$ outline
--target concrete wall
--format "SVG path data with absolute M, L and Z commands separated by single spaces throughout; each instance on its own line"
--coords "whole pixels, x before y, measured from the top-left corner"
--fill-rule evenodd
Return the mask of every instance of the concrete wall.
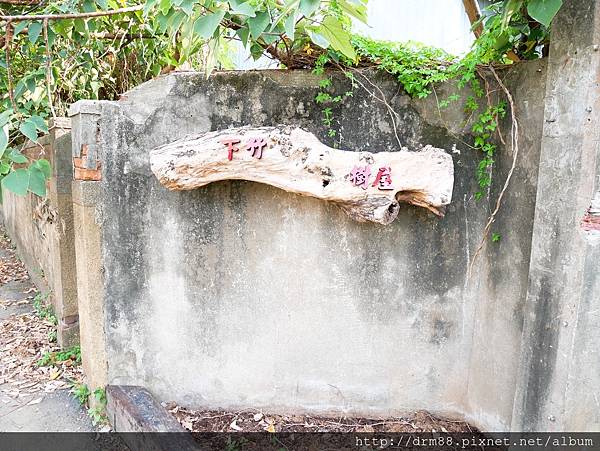
M 598 300 L 600 296 L 600 1 L 576 0 L 566 3 L 556 19 L 548 66 L 542 145 L 528 289 L 526 298 L 524 330 L 519 377 L 522 383 L 519 387 L 515 405 L 514 427 L 532 430 L 575 430 L 600 431 L 600 362 L 598 344 L 600 340 Z M 596 226 L 584 227 L 584 220 L 595 221 Z
M 52 269 L 50 263 L 50 244 L 57 228 L 53 227 L 55 212 L 50 206 L 48 201 L 30 193 L 25 196 L 18 196 L 3 189 L 2 210 L 4 224 L 8 234 L 12 237 L 19 251 L 19 255 L 28 267 L 33 276 L 39 279 L 43 279 L 43 275 L 48 274 L 52 280 Z M 43 136 L 38 146 L 30 142 L 22 148 L 22 152 L 31 158 L 50 158 L 53 152 L 50 143 L 50 136 Z
M 195 407 L 238 408 L 388 415 L 418 408 L 463 417 L 488 430 L 597 430 L 600 426 L 600 368 L 597 359 L 600 220 L 600 50 L 600 2 L 574 0 L 563 8 L 556 20 L 549 60 L 523 63 L 500 73 L 514 97 L 520 129 L 517 167 L 493 229 L 502 239 L 483 248 L 470 279 L 466 275 L 487 219 L 513 161 L 515 148 L 500 145 L 490 190 L 479 203 L 473 199 L 478 153 L 470 148 L 470 118 L 464 116 L 462 100 L 440 111 L 434 95 L 420 101 L 410 99 L 390 76 L 368 73 L 398 113 L 400 143 L 415 151 L 428 144 L 448 150 L 456 165 L 453 201 L 442 220 L 421 209 L 406 206 L 391 226 L 355 223 L 333 205 L 250 182 L 222 182 L 189 192 L 171 192 L 161 187 L 149 169 L 149 150 L 189 134 L 235 126 L 293 124 L 315 133 L 323 142 L 353 151 L 393 151 L 399 148 L 385 106 L 361 89 L 333 109 L 338 137 L 329 138 L 314 98 L 320 79 L 305 71 L 221 72 L 206 80 L 202 74 L 174 73 L 147 83 L 126 94 L 120 102 L 79 102 L 72 107 L 73 135 L 51 136 L 41 143 L 54 168 L 47 201 L 5 194 L 3 221 L 29 266 L 43 271 L 54 293 L 64 344 L 80 318 L 84 367 L 91 389 L 111 383 L 144 385 L 161 399 Z M 457 91 L 452 84 L 435 88 L 439 100 Z M 348 90 L 348 79 L 334 76 L 335 92 Z M 505 141 L 510 142 L 508 119 L 500 126 Z
M 96 240 L 102 251 L 103 305 L 87 313 L 89 322 L 104 314 L 107 372 L 99 378 L 114 384 L 140 384 L 164 400 L 175 400 L 186 405 L 232 408 L 242 407 L 382 414 L 422 409 L 466 416 L 491 429 L 507 429 L 511 423 L 529 260 L 530 234 L 534 211 L 545 66 L 540 62 L 523 65 L 506 75 L 512 88 L 528 94 L 518 97 L 524 150 L 520 168 L 495 230 L 505 236 L 501 245 L 489 246 L 480 258 L 471 281 L 466 280 L 468 263 L 478 245 L 490 207 L 487 199 L 475 202 L 475 170 L 480 156 L 467 146 L 469 124 L 460 103 L 440 112 L 432 99 L 412 101 L 389 76 L 370 74 L 399 114 L 399 133 L 402 144 L 416 150 L 427 144 L 447 149 L 455 161 L 454 199 L 443 219 L 408 205 L 391 226 L 355 223 L 333 205 L 250 182 L 222 182 L 189 192 L 168 192 L 150 172 L 148 153 L 153 148 L 189 134 L 242 125 L 297 124 L 331 144 L 314 100 L 319 80 L 308 72 L 270 71 L 214 74 L 208 81 L 201 74 L 181 73 L 159 78 L 132 90 L 119 102 L 79 102 L 72 108 L 74 153 L 88 148 L 90 165 L 101 162 L 102 182 L 73 182 L 93 186 L 99 195 L 95 209 L 88 209 L 89 220 L 102 227 L 98 238 L 89 237 L 85 227 L 76 228 L 82 243 Z M 358 87 L 354 96 L 333 110 L 340 134 L 335 144 L 352 151 L 393 151 L 398 149 L 386 107 Z M 493 200 L 513 159 L 509 152 L 499 158 L 490 195 Z M 338 76 L 335 89 L 344 93 L 348 81 Z M 84 360 L 95 352 L 82 338 Z M 456 90 L 446 85 L 436 93 L 443 98 Z
M 72 168 L 71 157 L 70 121 L 61 117 L 51 122 L 49 134 L 41 138 L 38 144 L 28 142 L 21 151 L 31 158 L 47 158 L 52 166 L 52 176 L 47 185 L 47 197 L 43 199 L 30 193 L 25 196 L 19 196 L 3 190 L 2 215 L 6 231 L 16 244 L 19 255 L 26 265 L 35 283 L 44 294 L 49 293 L 59 323 L 57 337 L 60 345 L 67 347 L 77 343 L 79 334 L 77 296 L 77 283 L 75 275 L 75 249 L 74 242 L 71 191 Z

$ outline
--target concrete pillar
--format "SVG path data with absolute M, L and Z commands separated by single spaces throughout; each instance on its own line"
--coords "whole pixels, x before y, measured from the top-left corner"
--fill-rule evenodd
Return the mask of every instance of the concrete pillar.
M 107 382 L 107 371 L 104 304 L 104 291 L 102 271 L 101 244 L 101 213 L 99 207 L 99 198 L 101 190 L 101 182 L 95 181 L 96 177 L 90 179 L 87 172 L 77 171 L 86 167 L 85 156 L 92 154 L 95 161 L 96 135 L 89 130 L 95 130 L 95 122 L 99 116 L 93 109 L 94 102 L 78 102 L 71 107 L 70 114 L 72 121 L 72 150 L 74 173 L 74 179 L 72 183 L 73 209 L 75 226 L 75 246 L 78 289 L 78 304 L 80 327 L 80 338 L 83 368 L 87 379 L 87 383 L 91 390 L 105 386 Z M 90 110 L 86 109 L 86 105 L 92 105 Z M 79 108 L 83 104 L 85 108 Z
M 50 264 L 53 270 L 49 275 L 54 279 L 48 282 L 52 288 L 52 297 L 55 313 L 58 320 L 57 333 L 57 339 L 60 346 L 66 348 L 79 343 L 79 330 L 77 296 L 77 286 L 74 237 L 73 208 L 71 193 L 72 170 L 71 151 L 70 120 L 65 118 L 57 118 L 50 121 L 49 133 L 50 137 L 52 176 L 49 183 L 48 194 L 50 204 L 56 209 L 58 221 L 56 225 L 56 233 L 52 235 L 53 242 L 50 247 Z
M 571 0 L 565 2 L 554 23 L 548 67 L 545 108 L 535 219 L 533 230 L 530 269 L 517 391 L 513 411 L 513 430 L 539 431 L 584 430 L 592 431 L 600 429 L 600 357 L 599 353 L 600 331 L 597 325 L 600 320 L 600 251 L 599 234 L 594 225 L 600 214 L 600 206 L 591 209 L 594 198 L 599 200 L 600 146 L 600 1 Z

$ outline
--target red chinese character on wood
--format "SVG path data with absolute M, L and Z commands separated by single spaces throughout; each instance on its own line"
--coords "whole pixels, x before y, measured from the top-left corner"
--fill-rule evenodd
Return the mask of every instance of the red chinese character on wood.
M 361 187 L 365 190 L 368 188 L 369 179 L 371 174 L 371 170 L 369 166 L 354 166 L 350 174 L 350 180 L 353 185 Z
M 254 137 L 250 138 L 246 144 L 246 151 L 252 152 L 252 156 L 258 159 L 262 158 L 263 149 L 267 144 L 266 140 L 262 137 Z
M 378 186 L 378 190 L 393 190 L 391 175 L 391 167 L 380 167 L 375 179 L 372 185 L 373 187 Z
M 233 152 L 235 152 L 239 151 L 239 148 L 234 145 L 240 143 L 240 139 L 239 138 L 235 138 L 231 137 L 233 138 L 227 138 L 220 141 L 223 144 L 227 146 L 228 154 L 228 160 L 231 161 L 233 157 Z

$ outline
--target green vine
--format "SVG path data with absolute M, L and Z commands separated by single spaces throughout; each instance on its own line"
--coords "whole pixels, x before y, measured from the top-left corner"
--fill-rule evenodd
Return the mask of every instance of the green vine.
M 342 94 L 335 95 L 331 93 L 332 87 L 332 76 L 324 77 L 319 83 L 319 91 L 315 97 L 315 102 L 323 107 L 321 111 L 322 115 L 321 121 L 327 128 L 327 133 L 329 137 L 334 138 L 338 135 L 337 130 L 333 127 L 334 121 L 334 117 L 332 105 L 341 103 L 345 98 L 353 96 L 353 92 L 355 85 L 353 75 L 348 70 L 343 72 L 350 80 L 352 84 L 351 89 L 346 91 Z M 316 75 L 323 75 L 325 72 L 325 67 L 331 60 L 328 53 L 323 53 L 317 58 L 314 68 L 312 72 Z M 333 146 L 337 148 L 337 141 Z
M 473 137 L 472 147 L 483 154 L 476 171 L 478 190 L 473 194 L 476 200 L 480 200 L 493 181 L 491 171 L 497 149 L 496 138 L 503 139 L 498 128 L 500 119 L 506 117 L 507 103 L 503 100 L 492 101 L 481 86 L 482 69 L 495 63 L 511 64 L 518 60 L 539 58 L 545 55 L 549 40 L 549 27 L 554 17 L 562 5 L 562 0 L 506 0 L 493 3 L 480 22 L 473 25 L 475 29 L 481 27 L 480 35 L 467 55 L 459 59 L 440 49 L 412 43 L 407 44 L 379 41 L 355 35 L 351 40 L 358 59 L 351 60 L 333 49 L 328 50 L 317 58 L 313 71 L 316 75 L 323 75 L 327 65 L 337 66 L 352 78 L 352 89 L 342 95 L 331 93 L 332 81 L 330 77 L 321 80 L 315 102 L 322 106 L 322 120 L 330 137 L 335 137 L 337 133 L 333 127 L 334 119 L 331 107 L 353 93 L 356 86 L 351 70 L 359 66 L 371 66 L 393 75 L 411 97 L 422 99 L 430 95 L 436 84 L 455 80 L 458 89 L 469 87 L 471 92 L 466 98 L 464 109 L 467 116 L 475 118 L 470 129 Z M 438 108 L 443 109 L 462 98 L 457 92 L 444 99 L 438 99 Z
M 475 193 L 475 197 L 478 201 L 484 195 L 483 190 L 487 189 L 491 184 L 492 180 L 490 173 L 490 169 L 494 163 L 494 157 L 497 147 L 492 139 L 493 135 L 498 129 L 498 119 L 503 118 L 506 114 L 506 101 L 501 101 L 487 107 L 484 112 L 480 113 L 472 127 L 474 135 L 474 147 L 484 153 L 484 155 L 477 168 L 477 179 L 480 190 Z
M 459 89 L 469 86 L 472 93 L 465 99 L 465 114 L 476 117 L 470 131 L 474 134 L 472 148 L 482 151 L 483 155 L 476 172 L 479 189 L 474 195 L 477 200 L 483 197 L 485 191 L 491 184 L 491 168 L 494 163 L 494 155 L 497 148 L 494 142 L 494 135 L 498 128 L 498 120 L 506 115 L 506 101 L 499 101 L 489 105 L 481 111 L 481 100 L 486 95 L 477 74 L 478 65 L 471 62 L 480 54 L 470 54 L 462 60 L 457 59 L 440 49 L 414 44 L 406 44 L 378 41 L 359 36 L 354 36 L 352 42 L 360 58 L 358 64 L 374 67 L 393 75 L 411 97 L 423 99 L 433 93 L 435 84 L 455 80 Z M 332 106 L 341 102 L 347 97 L 352 96 L 357 85 L 354 74 L 350 71 L 357 66 L 333 51 L 320 54 L 315 63 L 313 74 L 324 75 L 327 65 L 335 64 L 352 82 L 351 89 L 339 94 L 332 92 L 332 76 L 324 77 L 319 84 L 319 90 L 315 97 L 315 102 L 321 106 L 322 122 L 327 128 L 328 137 L 337 137 Z M 460 99 L 460 95 L 455 93 L 438 101 L 439 108 L 443 109 Z

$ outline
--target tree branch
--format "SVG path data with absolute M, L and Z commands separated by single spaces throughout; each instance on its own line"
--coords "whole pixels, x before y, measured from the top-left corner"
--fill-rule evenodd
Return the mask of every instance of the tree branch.
M 0 20 L 8 22 L 12 22 L 28 20 L 47 20 L 76 19 L 99 17 L 108 16 L 125 13 L 140 11 L 144 9 L 144 4 L 135 6 L 106 11 L 100 11 L 85 13 L 52 14 L 38 15 L 4 15 L 0 16 Z
M 480 20 L 481 16 L 479 10 L 476 0 L 463 0 L 464 9 L 467 15 L 472 26 L 476 24 Z M 472 31 L 477 39 L 481 34 L 483 30 L 483 26 L 480 22 Z
M 0 0 L 0 4 L 4 4 L 24 6 L 31 6 L 38 5 L 42 3 L 42 0 Z

